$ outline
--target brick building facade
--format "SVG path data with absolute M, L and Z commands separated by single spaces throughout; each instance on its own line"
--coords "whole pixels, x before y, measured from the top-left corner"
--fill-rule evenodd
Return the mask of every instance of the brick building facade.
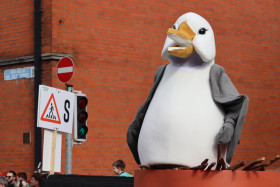
M 73 173 L 89 175 L 113 175 L 111 167 L 113 160 L 122 159 L 127 163 L 127 171 L 131 173 L 137 168 L 126 142 L 126 131 L 128 126 L 133 119 L 138 108 L 146 98 L 152 85 L 154 73 L 157 67 L 168 62 L 162 59 L 160 54 L 166 37 L 166 32 L 181 14 L 188 12 L 196 12 L 208 20 L 212 26 L 215 33 L 217 53 L 215 63 L 223 65 L 240 93 L 248 94 L 250 100 L 248 113 L 244 126 L 240 141 L 232 163 L 236 163 L 243 160 L 250 161 L 262 156 L 270 159 L 280 153 L 280 124 L 278 119 L 280 115 L 280 88 L 279 84 L 280 78 L 279 28 L 280 23 L 279 14 L 279 1 L 219 1 L 215 0 L 205 1 L 161 1 L 157 0 L 147 1 L 132 0 L 128 1 L 63 0 L 57 1 L 43 0 L 41 5 L 42 15 L 41 33 L 42 49 L 42 84 L 58 88 L 64 89 L 64 84 L 60 83 L 56 76 L 56 63 L 64 55 L 72 57 L 75 64 L 75 72 L 70 84 L 74 85 L 74 90 L 82 90 L 88 97 L 89 102 L 88 109 L 89 116 L 88 123 L 88 141 L 80 145 L 73 145 Z M 33 66 L 34 44 L 34 1 L 29 0 L 0 1 L 0 87 L 1 91 L 0 106 L 0 172 L 12 169 L 17 172 L 25 171 L 30 175 L 34 170 L 34 78 L 11 80 L 4 80 L 4 70 Z M 26 131 L 31 133 L 31 143 L 23 144 L 23 135 Z M 62 166 L 62 174 L 65 168 L 64 155 L 65 134 L 63 135 Z M 269 169 L 279 168 L 279 162 Z

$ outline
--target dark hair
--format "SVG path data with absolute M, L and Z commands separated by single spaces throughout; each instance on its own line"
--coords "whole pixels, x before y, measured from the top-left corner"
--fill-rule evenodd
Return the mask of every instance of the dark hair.
M 43 179 L 43 175 L 39 173 L 33 173 L 31 177 L 32 179 L 32 177 L 39 182 L 39 185 L 42 186 Z
M 18 178 L 20 177 L 23 178 L 26 182 L 27 180 L 27 174 L 24 172 L 19 172 L 18 174 Z
M 7 173 L 12 173 L 14 178 L 15 176 L 16 178 L 16 172 L 12 170 L 8 170 Z
M 116 160 L 118 161 L 113 162 L 112 166 L 115 167 L 119 168 L 123 171 L 125 169 L 125 165 L 124 161 L 120 160 Z
M 8 182 L 6 178 L 7 177 L 1 176 L 0 177 L 0 185 L 5 185 L 5 187 L 8 187 Z

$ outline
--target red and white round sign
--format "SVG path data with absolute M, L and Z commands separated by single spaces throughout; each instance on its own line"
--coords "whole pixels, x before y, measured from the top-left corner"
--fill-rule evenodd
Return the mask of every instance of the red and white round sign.
M 72 60 L 73 59 L 71 59 L 67 57 L 63 57 L 62 60 L 61 58 L 57 65 L 57 76 L 60 81 L 64 83 L 66 83 L 70 81 L 73 75 L 74 69 L 74 64 Z

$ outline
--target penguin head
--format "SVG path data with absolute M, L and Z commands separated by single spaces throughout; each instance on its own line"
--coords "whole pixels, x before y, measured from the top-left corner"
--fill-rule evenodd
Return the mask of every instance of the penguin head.
M 195 51 L 199 55 L 204 62 L 211 62 L 215 57 L 216 53 L 215 44 L 214 33 L 210 25 L 204 18 L 197 14 L 190 12 L 180 16 L 173 26 L 173 27 L 168 29 L 167 33 L 167 37 L 162 51 L 162 58 L 166 59 L 170 57 L 170 55 L 177 57 L 184 58 L 189 58 Z

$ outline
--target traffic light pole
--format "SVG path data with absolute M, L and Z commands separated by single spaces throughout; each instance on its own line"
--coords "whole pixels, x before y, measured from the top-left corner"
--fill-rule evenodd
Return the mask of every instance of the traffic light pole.
M 73 145 L 72 134 L 68 133 L 66 133 L 66 141 L 65 146 L 66 144 L 65 151 L 65 174 L 72 174 L 72 151 Z M 68 85 L 67 83 L 65 84 L 66 88 L 65 86 L 66 91 L 73 92 L 73 85 Z

